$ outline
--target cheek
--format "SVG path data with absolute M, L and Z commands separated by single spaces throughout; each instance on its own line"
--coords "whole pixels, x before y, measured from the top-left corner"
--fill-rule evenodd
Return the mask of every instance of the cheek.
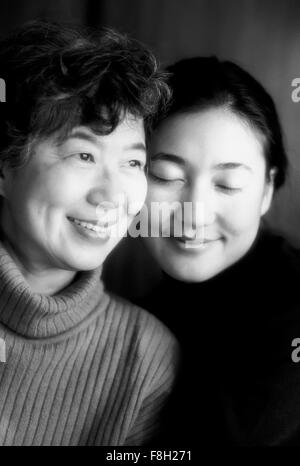
M 148 190 L 145 205 L 145 209 L 142 210 L 142 218 L 144 223 L 149 225 L 153 231 L 158 231 L 159 226 L 163 223 L 169 224 L 170 213 L 164 208 L 164 214 L 161 213 L 164 207 L 164 204 L 169 203 L 172 201 L 170 194 L 168 191 L 150 182 L 148 185 Z
M 171 202 L 180 200 L 182 196 L 181 190 L 176 186 L 168 185 L 170 186 L 162 185 L 148 181 L 148 191 L 146 200 L 147 204 L 151 205 L 151 202 Z
M 81 199 L 83 195 L 87 192 L 87 188 L 90 184 L 87 175 L 70 173 L 67 170 L 49 169 L 47 173 L 44 172 L 39 174 L 35 179 L 34 187 L 31 194 L 33 198 L 35 198 L 37 202 L 54 206 L 70 205 Z
M 129 215 L 136 215 L 141 209 L 145 201 L 146 196 L 147 192 L 147 181 L 145 176 L 140 176 L 139 178 L 133 181 L 131 180 L 125 180 L 122 185 L 122 190 L 128 204 L 128 211 Z
M 260 221 L 261 213 L 262 196 L 260 193 L 248 192 L 249 193 L 242 194 L 223 205 L 222 211 L 220 217 L 220 222 L 226 231 L 232 234 L 237 235 L 245 232 L 249 232 L 258 227 Z

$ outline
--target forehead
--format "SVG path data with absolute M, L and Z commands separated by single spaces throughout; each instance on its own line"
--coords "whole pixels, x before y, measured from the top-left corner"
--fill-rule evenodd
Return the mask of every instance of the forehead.
M 175 115 L 168 118 L 162 122 L 153 135 L 150 146 L 151 154 L 159 152 L 175 154 L 179 156 L 187 163 L 206 165 L 225 163 L 242 163 L 251 165 L 264 162 L 264 150 L 263 137 L 244 120 L 229 110 L 224 108 L 213 108 L 204 111 Z

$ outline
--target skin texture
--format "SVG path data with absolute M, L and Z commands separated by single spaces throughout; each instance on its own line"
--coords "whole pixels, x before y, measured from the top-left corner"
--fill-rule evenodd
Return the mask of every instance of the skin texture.
M 166 230 L 167 223 L 171 224 L 170 237 L 147 238 L 146 242 L 162 269 L 174 278 L 189 282 L 201 282 L 213 277 L 233 264 L 246 254 L 256 238 L 261 218 L 269 209 L 273 193 L 273 171 L 267 177 L 263 136 L 257 132 L 245 121 L 226 108 L 212 108 L 208 110 L 171 116 L 162 122 L 153 135 L 150 147 L 151 160 L 148 193 L 146 202 L 148 219 L 153 226 Z M 164 221 L 150 215 L 150 207 L 153 202 L 165 203 L 174 206 L 169 215 L 164 215 Z M 189 209 L 186 216 L 181 218 L 176 203 L 181 207 L 185 202 L 192 203 L 193 209 Z M 181 238 L 174 237 L 175 227 L 182 226 Z
M 128 225 L 141 207 L 145 198 L 147 185 L 144 169 L 146 160 L 144 127 L 142 119 L 135 119 L 128 115 L 111 134 L 103 136 L 96 135 L 87 127 L 75 128 L 69 138 L 62 145 L 57 145 L 55 135 L 36 144 L 27 164 L 15 171 L 4 167 L 0 183 L 2 197 L 1 222 L 7 245 L 28 281 L 34 290 L 46 294 L 52 294 L 61 289 L 73 279 L 77 271 L 94 269 L 102 265 L 105 259 L 125 233 Z M 73 218 L 81 220 L 99 222 L 106 227 L 109 222 L 109 227 L 100 237 L 72 221 Z M 99 205 L 105 205 L 105 209 L 99 209 Z

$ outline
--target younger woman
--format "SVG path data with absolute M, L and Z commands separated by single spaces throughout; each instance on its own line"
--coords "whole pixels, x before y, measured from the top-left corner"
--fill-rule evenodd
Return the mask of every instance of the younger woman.
M 300 444 L 300 368 L 291 358 L 294 338 L 300 336 L 299 276 L 299 255 L 282 239 L 264 230 L 262 219 L 271 205 L 273 194 L 285 182 L 287 163 L 279 121 L 272 98 L 255 79 L 234 63 L 220 61 L 215 58 L 192 58 L 177 63 L 169 68 L 173 98 L 167 112 L 160 115 L 150 145 L 149 189 L 142 222 L 150 221 L 151 230 L 160 233 L 145 239 L 149 249 L 164 273 L 164 281 L 142 301 L 143 305 L 164 320 L 177 335 L 184 349 L 183 372 L 173 404 L 168 412 L 168 440 L 174 442 L 217 443 L 282 445 L 294 443 Z M 160 206 L 160 215 L 154 215 L 154 206 Z

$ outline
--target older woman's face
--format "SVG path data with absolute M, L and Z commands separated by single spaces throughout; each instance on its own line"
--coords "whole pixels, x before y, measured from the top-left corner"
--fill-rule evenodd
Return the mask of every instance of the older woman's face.
M 256 237 L 261 217 L 269 208 L 273 191 L 272 183 L 266 181 L 266 163 L 264 158 L 262 138 L 241 119 L 228 110 L 221 108 L 214 108 L 202 112 L 176 115 L 166 119 L 154 133 L 150 146 L 151 159 L 147 205 L 149 214 L 151 204 L 158 203 L 165 208 L 162 216 L 152 215 L 150 219 L 152 230 L 166 232 L 171 224 L 170 235 L 148 238 L 146 241 L 163 270 L 178 280 L 195 282 L 209 279 L 239 260 L 250 248 Z M 185 202 L 186 209 L 178 212 Z M 169 214 L 165 214 L 167 205 Z
M 1 180 L 1 188 L 3 199 L 1 218 L 2 226 L 10 243 L 21 257 L 33 267 L 56 267 L 68 270 L 88 270 L 99 266 L 124 234 L 128 225 L 143 203 L 146 195 L 146 180 L 144 169 L 146 160 L 144 127 L 142 120 L 126 117 L 110 135 L 98 136 L 87 127 L 79 127 L 74 129 L 70 137 L 61 145 L 56 145 L 54 137 L 38 143 L 28 163 L 23 167 L 15 171 L 6 169 Z

